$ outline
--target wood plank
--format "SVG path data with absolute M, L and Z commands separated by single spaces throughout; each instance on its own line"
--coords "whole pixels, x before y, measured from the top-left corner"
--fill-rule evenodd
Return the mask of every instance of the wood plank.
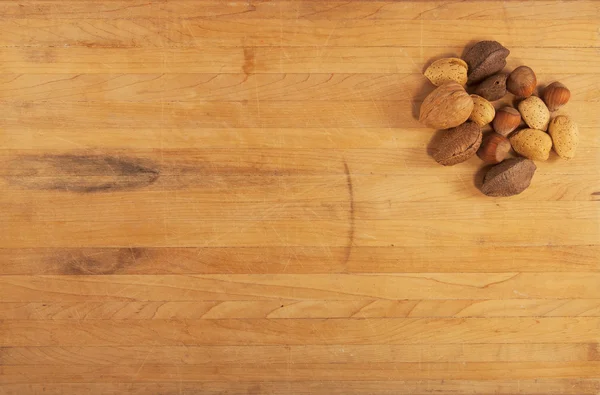
M 597 329 L 600 322 L 599 317 L 543 317 L 535 318 L 520 317 L 516 318 L 439 318 L 359 319 L 215 320 L 136 320 L 124 321 L 84 320 L 75 325 L 69 320 L 62 321 L 52 320 L 33 321 L 0 320 L 0 330 L 4 335 L 0 340 L 0 346 L 109 346 L 130 345 L 133 337 L 139 346 L 186 345 L 330 345 L 349 344 L 357 345 L 380 344 L 444 344 L 553 343 L 597 343 L 600 339 L 600 334 Z M 593 370 L 597 375 L 597 366 Z
M 599 298 L 600 292 L 594 286 L 600 278 L 600 273 L 580 272 L 558 273 L 413 273 L 388 275 L 314 274 L 309 275 L 293 274 L 267 275 L 263 274 L 215 275 L 157 275 L 153 276 L 133 275 L 87 276 L 79 274 L 68 276 L 0 276 L 0 300 L 7 302 L 125 301 L 129 300 L 144 301 L 173 301 L 282 300 L 362 300 L 372 298 L 395 300 L 450 299 L 468 300 L 477 299 L 564 299 L 577 298 L 594 299 Z M 359 304 L 354 307 L 357 311 L 363 306 Z
M 460 2 L 432 0 L 414 2 L 379 1 L 347 1 L 337 0 L 315 1 L 285 1 L 248 3 L 239 1 L 217 2 L 206 0 L 189 1 L 183 0 L 173 0 L 168 2 L 139 0 L 115 0 L 99 2 L 86 2 L 75 0 L 25 0 L 18 3 L 7 1 L 0 2 L 0 15 L 4 18 L 34 18 L 55 20 L 110 19 L 133 19 L 144 18 L 160 15 L 165 18 L 190 19 L 216 17 L 224 19 L 231 18 L 257 19 L 274 18 L 286 20 L 306 19 L 311 20 L 411 20 L 415 19 L 433 21 L 443 18 L 462 20 L 496 20 L 500 14 L 506 21 L 521 20 L 559 20 L 582 19 L 593 20 L 600 15 L 600 8 L 594 0 L 577 0 L 577 6 L 564 6 L 571 1 L 558 0 L 530 1 L 531 6 L 517 2 L 506 3 L 498 0 L 487 1 L 484 7 L 480 7 L 476 1 L 464 1 Z
M 282 247 L 248 248 L 218 247 L 204 248 L 34 248 L 28 249 L 0 248 L 0 274 L 5 275 L 66 275 L 80 274 L 91 275 L 114 274 L 245 274 L 250 272 L 260 274 L 401 273 L 486 273 L 492 268 L 496 273 L 515 272 L 600 272 L 600 245 L 578 246 L 564 246 L 494 247 L 482 245 L 474 245 L 468 248 L 454 246 L 430 248 L 426 247 L 353 247 L 349 258 L 346 247 Z
M 377 101 L 386 100 L 400 101 L 423 100 L 433 88 L 421 73 L 397 74 L 300 73 L 294 74 L 168 74 L 8 74 L 0 75 L 0 99 L 8 101 L 102 101 L 170 102 L 243 101 L 290 101 L 373 100 Z M 537 78 L 541 86 L 557 80 L 568 86 L 574 101 L 600 102 L 600 85 L 597 74 L 538 74 Z
M 600 362 L 538 362 L 492 363 L 462 362 L 464 363 L 398 363 L 393 366 L 387 364 L 367 363 L 345 364 L 306 364 L 290 363 L 265 365 L 258 363 L 242 365 L 216 365 L 212 366 L 200 365 L 193 366 L 185 365 L 169 366 L 146 364 L 139 366 L 88 366 L 76 365 L 67 367 L 58 365 L 20 366 L 4 366 L 0 372 L 0 383 L 41 383 L 53 380 L 60 382 L 71 380 L 78 382 L 158 382 L 163 381 L 170 382 L 174 376 L 183 381 L 212 381 L 216 380 L 229 381 L 289 381 L 328 380 L 353 381 L 443 379 L 466 380 L 472 379 L 489 380 L 502 379 L 508 374 L 517 379 L 554 378 L 596 378 L 600 366 Z
M 25 221 L 34 222 L 50 222 L 58 220 L 69 222 L 103 222 L 110 218 L 123 222 L 138 221 L 163 221 L 176 214 L 191 221 L 215 221 L 228 222 L 257 221 L 304 219 L 318 221 L 339 221 L 349 219 L 349 204 L 347 200 L 321 200 L 291 201 L 276 206 L 266 198 L 271 194 L 265 194 L 265 201 L 234 201 L 214 202 L 202 201 L 190 192 L 178 193 L 176 197 L 169 197 L 161 192 L 149 191 L 132 195 L 124 201 L 122 194 L 83 194 L 37 193 L 28 200 L 23 192 L 13 193 L 8 191 L 0 200 L 1 205 L 10 209 L 0 213 L 0 221 L 9 222 Z M 379 201 L 354 201 L 354 218 L 368 220 L 387 220 L 395 218 L 406 220 L 461 220 L 466 219 L 515 220 L 545 212 L 545 220 L 577 219 L 596 219 L 598 215 L 598 203 L 591 201 L 537 201 L 527 200 L 509 200 L 499 205 L 494 201 L 473 205 L 471 201 L 445 202 L 387 200 Z M 90 208 L 95 215 L 90 217 Z
M 93 133 L 81 133 L 81 129 L 67 126 L 57 128 L 50 125 L 40 125 L 40 127 L 22 127 L 14 125 L 0 133 L 0 144 L 4 149 L 21 150 L 109 149 L 130 150 L 142 150 L 150 148 L 173 149 L 208 148 L 216 149 L 231 148 L 256 149 L 274 148 L 301 149 L 350 149 L 363 148 L 372 149 L 417 148 L 424 150 L 435 132 L 426 128 L 304 128 L 174 128 L 166 127 L 161 129 L 151 128 L 95 128 Z M 600 147 L 600 136 L 593 127 L 583 127 L 579 124 L 581 148 Z
M 101 302 L 0 302 L 0 319 L 37 320 L 49 319 L 56 320 L 77 320 L 100 319 L 104 320 L 193 319 L 266 318 L 273 319 L 322 318 L 348 318 L 459 317 L 527 317 L 531 316 L 550 317 L 595 317 L 600 316 L 600 299 L 506 299 L 484 300 L 395 300 L 368 299 L 351 301 L 339 300 L 284 300 L 266 301 L 262 300 L 202 301 L 185 302 L 179 301 L 144 302 L 115 301 Z
M 353 47 L 368 42 L 371 46 L 414 47 L 466 46 L 464 31 L 469 31 L 471 37 L 497 40 L 508 48 L 583 48 L 598 47 L 596 21 L 583 19 L 525 20 L 462 20 L 460 24 L 447 17 L 429 20 L 425 23 L 421 20 L 405 20 L 400 23 L 394 20 L 354 19 L 336 21 L 293 19 L 284 22 L 278 18 L 255 19 L 239 18 L 226 18 L 166 19 L 161 16 L 152 18 L 126 19 L 113 19 L 55 20 L 23 18 L 0 19 L 0 31 L 5 32 L 0 38 L 0 46 L 9 47 L 45 46 L 131 48 L 157 47 L 162 48 L 180 47 L 205 48 L 210 46 L 231 47 L 290 47 L 323 46 Z
M 319 393 L 335 395 L 359 394 L 366 395 L 428 395 L 436 393 L 463 394 L 467 391 L 476 391 L 481 395 L 514 395 L 518 390 L 521 394 L 536 395 L 596 395 L 600 387 L 600 379 L 549 379 L 509 380 L 505 378 L 498 380 L 450 380 L 376 381 L 311 381 L 289 382 L 175 382 L 116 383 L 56 383 L 34 384 L 3 384 L 0 391 L 4 395 L 27 395 L 31 394 L 62 395 L 69 393 L 109 394 L 114 395 L 125 393 L 133 395 L 145 395 L 151 393 L 159 393 L 163 395 L 175 395 L 191 393 L 201 393 L 205 395 L 221 395 L 225 393 L 232 395 L 245 395 L 252 394 L 279 395 L 284 394 L 313 395 Z
M 260 361 L 265 364 L 284 364 L 290 362 L 304 364 L 374 363 L 435 362 L 553 362 L 598 361 L 597 345 L 592 343 L 570 344 L 533 344 L 463 344 L 403 345 L 347 345 L 317 346 L 178 346 L 156 347 L 130 346 L 104 347 L 10 347 L 0 348 L 0 366 L 5 365 L 126 365 L 154 364 L 167 365 L 230 364 L 250 364 Z
M 132 73 L 136 74 L 151 73 L 287 73 L 421 73 L 426 63 L 444 54 L 456 56 L 463 51 L 463 47 L 428 47 L 424 48 L 404 47 L 248 47 L 243 48 L 225 47 L 189 48 L 63 48 L 37 47 L 25 48 L 9 47 L 3 48 L 3 61 L 0 65 L 0 73 L 41 73 L 64 74 L 100 73 Z M 511 48 L 511 55 L 508 59 L 508 70 L 523 64 L 523 59 L 527 59 L 527 65 L 540 74 L 579 73 L 600 73 L 600 63 L 597 48 L 554 48 L 550 50 L 543 48 Z
M 197 149 L 95 150 L 72 149 L 66 150 L 0 150 L 0 182 L 6 184 L 9 190 L 54 191 L 84 193 L 147 190 L 184 190 L 198 192 L 197 200 L 202 201 L 202 191 L 209 192 L 227 187 L 247 189 L 250 184 L 257 194 L 262 187 L 280 192 L 276 200 L 293 200 L 291 196 L 281 196 L 281 192 L 298 194 L 294 199 L 309 199 L 312 193 L 322 193 L 336 201 L 349 199 L 348 183 L 352 182 L 356 190 L 355 200 L 374 200 L 373 191 L 389 188 L 386 178 L 400 182 L 405 189 L 417 184 L 422 191 L 428 183 L 453 185 L 445 180 L 460 181 L 464 189 L 476 191 L 473 185 L 479 170 L 483 169 L 481 160 L 475 156 L 459 166 L 442 167 L 429 156 L 426 148 L 366 149 Z M 570 175 L 568 180 L 575 184 L 599 173 L 600 158 L 596 148 L 582 148 L 577 150 L 577 160 L 566 161 L 553 154 L 548 161 L 536 163 L 537 168 L 535 177 L 549 184 L 553 181 L 545 176 Z M 596 192 L 599 180 L 591 182 L 583 191 Z M 318 192 L 318 188 L 326 189 L 328 182 L 335 192 Z M 393 198 L 384 194 L 377 194 L 377 200 Z M 242 200 L 263 200 L 269 196 L 247 198 Z M 414 178 L 415 175 L 432 178 Z
M 224 128 L 350 128 L 363 127 L 386 128 L 417 128 L 422 126 L 413 114 L 420 104 L 406 101 L 391 101 L 362 101 L 292 102 L 278 101 L 206 102 L 199 103 L 173 102 L 160 103 L 114 102 L 0 102 L 0 110 L 5 115 L 0 121 L 0 127 L 7 129 L 15 127 L 39 128 L 44 129 L 46 125 L 53 129 L 57 127 L 80 128 L 87 130 L 115 128 L 123 129 L 132 128 Z M 599 115 L 588 111 L 582 102 L 574 101 L 569 104 L 569 113 L 581 127 L 590 128 L 597 124 Z
M 493 246 L 589 245 L 598 243 L 600 232 L 597 219 L 541 220 L 536 217 L 516 220 L 495 220 L 483 222 L 468 220 L 458 220 L 450 222 L 434 220 L 362 220 L 350 218 L 342 221 L 285 220 L 245 221 L 230 222 L 197 220 L 176 217 L 166 219 L 160 226 L 148 227 L 149 221 L 122 222 L 116 219 L 99 222 L 65 222 L 60 220 L 41 222 L 18 221 L 0 224 L 0 248 L 29 248 L 41 245 L 49 247 L 128 247 L 132 246 L 193 247 L 217 246 L 221 247 L 316 246 L 340 247 L 363 246 L 470 246 L 474 244 Z M 517 229 L 519 232 L 498 232 L 498 229 Z M 573 230 L 564 233 L 565 228 Z

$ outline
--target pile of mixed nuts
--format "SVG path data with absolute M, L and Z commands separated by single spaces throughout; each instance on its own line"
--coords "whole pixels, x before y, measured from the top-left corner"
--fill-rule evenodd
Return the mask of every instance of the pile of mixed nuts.
M 495 41 L 480 41 L 467 51 L 462 58 L 443 58 L 432 63 L 426 70 L 424 74 L 437 88 L 425 98 L 420 109 L 420 122 L 434 129 L 447 129 L 432 145 L 432 156 L 439 163 L 446 166 L 454 165 L 465 161 L 476 154 L 486 163 L 495 165 L 485 174 L 481 191 L 487 196 L 511 196 L 521 193 L 529 186 L 536 169 L 535 161 L 547 161 L 552 147 L 561 158 L 570 159 L 574 157 L 579 140 L 577 125 L 567 115 L 556 115 L 551 121 L 551 114 L 570 100 L 570 91 L 559 82 L 553 82 L 545 88 L 541 97 L 533 95 L 537 86 L 537 79 L 533 70 L 526 66 L 520 66 L 508 74 L 502 72 L 510 51 Z M 518 101 L 517 109 L 507 106 L 496 110 L 492 102 L 503 98 L 509 91 Z M 484 137 L 481 129 L 489 124 L 494 130 Z M 511 148 L 519 156 L 508 159 Z M 464 86 L 468 85 L 473 94 L 467 93 Z M 522 119 L 527 127 L 519 129 Z

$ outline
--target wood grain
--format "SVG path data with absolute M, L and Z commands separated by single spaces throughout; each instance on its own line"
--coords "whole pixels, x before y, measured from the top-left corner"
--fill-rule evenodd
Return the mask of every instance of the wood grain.
M 0 328 L 4 334 L 0 346 L 111 346 L 130 345 L 131 338 L 136 338 L 136 344 L 144 346 L 189 345 L 312 345 L 352 344 L 357 345 L 382 344 L 473 344 L 486 343 L 495 344 L 511 342 L 518 343 L 599 343 L 600 337 L 597 327 L 600 323 L 600 317 L 488 317 L 484 318 L 393 318 L 371 319 L 290 319 L 280 320 L 258 319 L 184 320 L 83 320 L 75 324 L 70 320 L 0 320 Z
M 28 19 L 16 19 L 0 20 L 0 31 L 6 32 L 0 39 L 0 46 L 20 46 L 113 47 L 123 48 L 154 47 L 189 47 L 202 48 L 206 46 L 233 47 L 332 46 L 336 47 L 361 45 L 368 42 L 373 46 L 429 47 L 464 45 L 463 31 L 468 30 L 473 37 L 486 37 L 493 31 L 493 37 L 511 48 L 534 47 L 538 48 L 553 47 L 589 48 L 597 46 L 597 23 L 593 20 L 540 20 L 535 26 L 525 20 L 463 20 L 458 26 L 445 20 L 431 19 L 425 25 L 422 20 L 407 20 L 400 22 L 393 20 L 339 20 L 332 24 L 331 20 L 311 19 L 290 19 L 283 24 L 279 18 L 255 19 L 216 19 L 210 18 L 177 20 L 158 17 L 131 20 L 125 19 L 48 20 Z
M 600 147 L 598 104 L 600 100 L 600 3 L 596 1 L 299 0 L 247 1 L 179 0 L 25 0 L 0 2 L 0 395 L 126 394 L 234 394 L 421 395 L 444 394 L 597 395 L 600 391 Z M 429 144 L 436 133 L 416 121 L 421 101 L 434 89 L 421 73 L 436 58 L 461 55 L 474 42 L 485 39 L 498 40 L 511 50 L 504 73 L 524 64 L 537 72 L 538 96 L 549 82 L 560 81 L 571 89 L 571 101 L 558 112 L 571 115 L 579 126 L 581 141 L 575 159 L 540 161 L 530 189 L 512 198 L 486 198 L 477 188 L 486 169 L 478 158 L 444 169 L 429 157 Z M 494 106 L 516 105 L 510 94 Z
M 490 381 L 474 380 L 413 380 L 391 381 L 347 381 L 245 382 L 183 382 L 179 381 L 135 383 L 130 382 L 98 383 L 3 384 L 3 394 L 17 395 L 25 393 L 42 393 L 46 395 L 61 395 L 67 392 L 79 393 L 88 392 L 105 394 L 126 392 L 130 394 L 141 395 L 154 392 L 169 395 L 177 395 L 183 393 L 200 393 L 210 395 L 220 395 L 225 391 L 229 394 L 241 395 L 252 394 L 269 394 L 274 395 L 284 393 L 304 394 L 308 395 L 320 392 L 329 394 L 342 395 L 348 394 L 381 395 L 397 394 L 402 395 L 424 395 L 442 391 L 446 393 L 459 394 L 476 389 L 478 394 L 493 395 L 513 395 L 516 391 L 538 395 L 596 395 L 600 385 L 600 381 L 596 379 L 576 379 L 563 378 L 559 379 L 530 379 L 514 381 L 503 379 Z
M 600 272 L 600 262 L 596 259 L 600 251 L 597 245 L 575 246 L 488 246 L 479 244 L 466 248 L 462 246 L 438 246 L 434 248 L 413 246 L 359 247 L 353 246 L 351 255 L 346 260 L 347 248 L 326 246 L 308 247 L 238 247 L 158 248 L 153 247 L 139 248 L 32 248 L 26 249 L 0 248 L 0 256 L 3 263 L 0 267 L 0 275 L 32 275 L 36 274 L 63 275 L 82 274 L 86 275 L 127 274 L 247 274 L 251 272 L 257 274 L 400 273 L 486 273 L 493 269 L 494 273 L 517 272 Z M 489 265 L 481 265 L 482 260 Z
M 0 73 L 47 73 L 56 74 L 119 73 L 150 74 L 163 73 L 303 73 L 421 73 L 428 62 L 445 55 L 459 56 L 465 47 L 376 47 L 362 46 L 346 47 L 324 46 L 296 47 L 223 47 L 209 46 L 205 48 L 186 47 L 182 48 L 164 48 L 152 47 L 130 48 L 101 47 L 97 48 L 77 47 L 3 47 L 3 61 L 0 65 Z M 600 66 L 597 61 L 598 53 L 597 47 L 581 48 L 561 47 L 552 49 L 512 48 L 511 55 L 507 60 L 508 68 L 512 69 L 522 64 L 522 59 L 527 59 L 527 64 L 538 73 L 546 74 L 575 73 L 600 73 Z

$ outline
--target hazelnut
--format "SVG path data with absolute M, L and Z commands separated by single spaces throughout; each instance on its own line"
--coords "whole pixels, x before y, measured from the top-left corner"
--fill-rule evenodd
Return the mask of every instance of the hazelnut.
M 550 111 L 555 111 L 562 106 L 568 102 L 570 98 L 570 93 L 569 89 L 559 82 L 554 82 L 549 85 L 545 88 L 543 95 L 543 99 L 547 106 Z
M 496 114 L 492 124 L 494 130 L 498 133 L 504 136 L 508 136 L 512 132 L 520 125 L 521 121 L 521 116 L 519 112 L 515 109 L 511 107 L 504 107 L 496 112 Z
M 508 76 L 507 74 L 497 74 L 487 78 L 482 82 L 480 84 L 475 91 L 475 94 L 479 95 L 489 101 L 493 101 L 498 100 L 505 96 L 507 91 L 506 88 L 506 83 Z
M 507 156 L 511 148 L 511 145 L 508 139 L 504 136 L 498 133 L 492 132 L 485 137 L 477 153 L 478 156 L 485 162 L 491 164 L 496 164 L 502 162 Z
M 532 69 L 526 66 L 520 66 L 514 70 L 509 76 L 507 82 L 507 90 L 516 96 L 521 97 L 528 97 L 532 95 L 536 87 L 537 81 L 536 76 Z

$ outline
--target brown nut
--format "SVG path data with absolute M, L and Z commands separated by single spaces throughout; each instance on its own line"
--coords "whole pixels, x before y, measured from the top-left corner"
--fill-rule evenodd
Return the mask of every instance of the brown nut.
M 490 123 L 494 119 L 495 115 L 495 108 L 490 102 L 483 98 L 477 95 L 470 95 L 474 103 L 474 107 L 469 119 L 475 122 L 480 126 L 484 126 Z
M 506 137 L 512 132 L 520 125 L 521 121 L 521 116 L 519 112 L 515 109 L 511 107 L 504 107 L 496 112 L 496 115 L 493 121 L 492 125 L 494 130 L 498 133 Z
M 432 148 L 432 156 L 437 162 L 445 166 L 451 166 L 465 161 L 474 155 L 481 144 L 482 138 L 481 128 L 475 122 L 466 122 L 461 125 L 443 132 L 443 134 Z
M 462 124 L 468 119 L 472 112 L 474 104 L 472 99 L 461 85 L 455 82 L 447 82 L 437 88 L 426 97 L 421 105 L 419 121 L 429 127 L 436 129 L 448 129 Z
M 477 153 L 480 159 L 489 164 L 496 164 L 502 162 L 507 156 L 511 148 L 511 145 L 509 141 L 505 136 L 492 132 L 485 137 Z
M 562 106 L 568 102 L 570 98 L 570 92 L 568 88 L 559 82 L 554 82 L 549 85 L 545 88 L 543 95 L 543 99 L 547 106 L 550 111 L 555 111 Z
M 493 101 L 498 100 L 505 96 L 507 91 L 506 87 L 506 83 L 508 76 L 507 74 L 497 74 L 487 78 L 482 82 L 479 85 L 475 91 L 475 94 L 479 95 L 489 101 Z
M 509 76 L 507 80 L 507 90 L 516 96 L 521 97 L 528 97 L 532 95 L 535 90 L 537 83 L 537 79 L 535 74 L 532 69 L 526 66 L 520 66 L 515 69 Z
M 535 129 L 522 129 L 517 132 L 512 134 L 509 139 L 514 151 L 523 156 L 533 160 L 545 161 L 549 158 L 549 154 L 552 148 L 552 140 L 550 136 L 543 131 Z
M 511 196 L 519 194 L 529 187 L 532 178 L 537 168 L 534 162 L 525 158 L 512 158 L 506 160 L 490 169 L 485 175 L 483 184 L 481 190 L 486 196 L 503 197 Z
M 500 71 L 506 64 L 506 58 L 511 52 L 496 41 L 482 41 L 477 43 L 466 52 L 462 59 L 468 64 L 468 84 L 472 84 L 480 81 Z
M 525 123 L 531 128 L 545 131 L 547 130 L 550 117 L 550 113 L 544 102 L 538 96 L 530 96 L 518 104 L 518 108 Z

